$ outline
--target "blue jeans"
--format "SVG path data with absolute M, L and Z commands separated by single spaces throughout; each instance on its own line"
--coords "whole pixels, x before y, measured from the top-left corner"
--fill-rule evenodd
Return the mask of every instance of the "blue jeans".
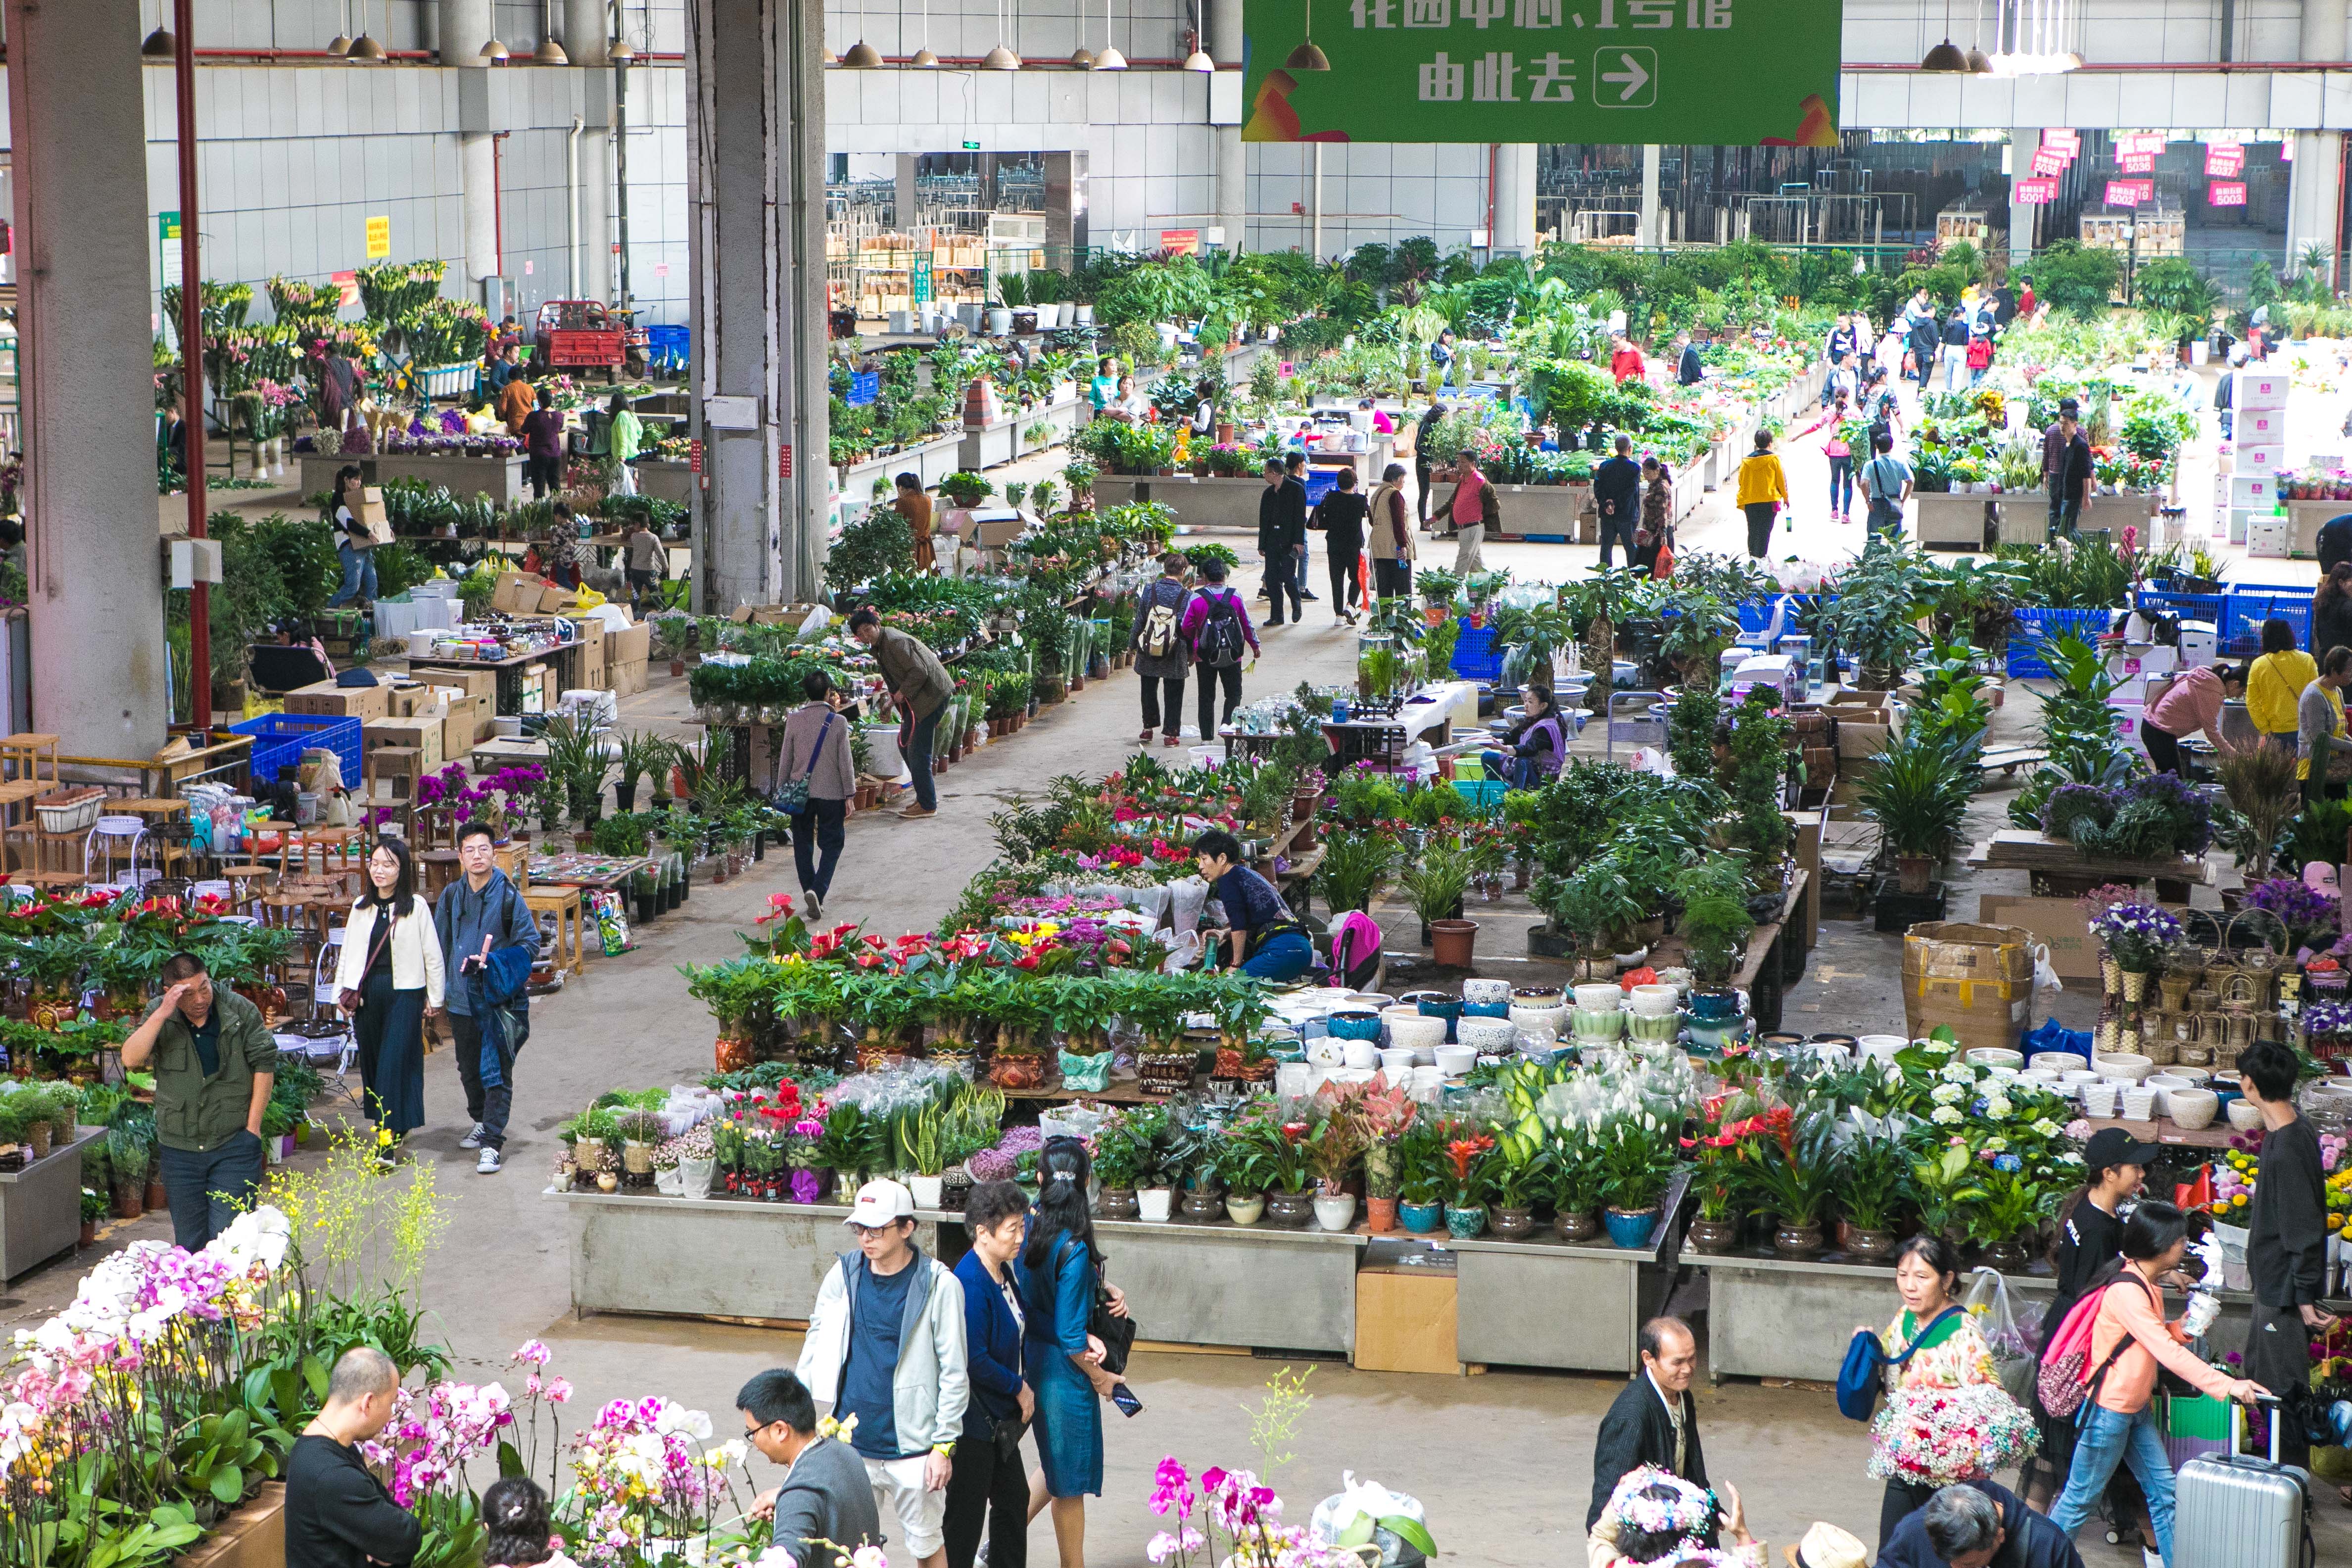
M 338 547 L 343 570 L 342 582 L 338 591 L 327 602 L 331 607 L 348 602 L 356 596 L 373 601 L 377 596 L 377 581 L 372 549 L 358 549 L 344 542 Z
M 267 1160 L 261 1140 L 241 1130 L 218 1149 L 202 1153 L 164 1147 L 160 1150 L 160 1168 L 173 1227 L 175 1245 L 197 1252 L 229 1227 L 243 1206 L 250 1203 L 258 1191 Z
M 1849 455 L 1828 456 L 1829 472 L 1830 507 L 1832 512 L 1841 516 L 1850 513 L 1853 500 L 1854 487 L 1853 457 Z
M 1311 945 L 1305 935 L 1295 932 L 1286 932 L 1262 943 L 1252 956 L 1242 966 L 1241 972 L 1265 980 L 1279 982 L 1298 978 L 1312 967 L 1313 956 Z
M 2169 1564 L 2172 1559 L 2176 1479 L 2154 1417 L 2152 1405 L 2128 1415 L 2095 1406 L 2079 1432 L 2065 1490 L 2052 1509 L 2048 1518 L 2071 1538 L 2093 1512 L 2117 1466 L 2126 1462 L 2144 1490 L 2159 1554 Z
M 912 777 L 912 786 L 919 805 L 926 810 L 936 810 L 937 802 L 933 762 L 933 746 L 938 727 L 947 706 L 943 703 L 929 713 L 911 721 L 908 741 L 904 748 L 905 758 Z
M 1536 758 L 1488 748 L 1480 755 L 1487 779 L 1503 781 L 1513 789 L 1533 789 L 1540 787 L 1543 781 L 1537 774 Z

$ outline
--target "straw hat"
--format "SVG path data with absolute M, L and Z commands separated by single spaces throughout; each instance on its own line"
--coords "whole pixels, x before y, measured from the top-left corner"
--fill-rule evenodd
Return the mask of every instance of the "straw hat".
M 1834 1525 L 1816 1521 L 1809 1529 L 1799 1544 L 1783 1547 L 1788 1568 L 1866 1568 L 1870 1558 L 1859 1539 Z

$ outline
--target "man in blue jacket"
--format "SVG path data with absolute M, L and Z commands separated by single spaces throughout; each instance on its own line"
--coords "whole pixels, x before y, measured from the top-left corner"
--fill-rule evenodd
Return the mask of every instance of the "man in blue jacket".
M 436 931 L 451 976 L 445 1002 L 457 1041 L 457 1059 L 473 1126 L 459 1146 L 480 1149 L 478 1174 L 495 1174 L 501 1168 L 503 1145 L 511 1109 L 513 1064 L 522 1040 L 498 1029 L 486 1056 L 484 1020 L 476 992 L 493 954 L 519 949 L 535 957 L 540 937 L 534 916 L 495 860 L 492 831 L 477 821 L 459 828 L 457 850 L 463 875 L 442 891 L 435 911 Z
M 994 1181 L 975 1186 L 967 1198 L 963 1219 L 972 1245 L 953 1270 L 963 1292 L 969 1399 L 945 1503 L 944 1532 L 948 1568 L 972 1568 L 985 1530 L 991 1568 L 1024 1568 L 1028 1486 L 1019 1440 L 1034 1410 L 1034 1394 L 1023 1380 L 1021 1296 L 1013 1261 L 1023 1245 L 1029 1206 L 1025 1193 L 1010 1182 Z
M 2083 1561 L 2070 1538 L 2047 1518 L 2030 1510 L 2021 1500 L 1995 1482 L 1982 1480 L 1947 1486 L 1936 1492 L 1923 1508 L 1906 1517 L 1880 1548 L 1877 1568 L 2083 1568 Z

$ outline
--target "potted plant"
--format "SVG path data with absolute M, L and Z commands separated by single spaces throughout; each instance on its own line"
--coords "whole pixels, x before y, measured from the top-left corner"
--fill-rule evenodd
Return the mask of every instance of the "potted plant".
M 1816 1112 L 1799 1118 L 1783 1106 L 1771 1113 L 1764 1135 L 1750 1139 L 1742 1151 L 1748 1166 L 1748 1185 L 1756 1206 L 1752 1213 L 1776 1216 L 1775 1250 L 1792 1257 L 1811 1256 L 1822 1249 L 1822 1214 L 1838 1178 L 1838 1167 L 1830 1141 L 1828 1115 Z
M 936 1210 L 941 1207 L 944 1190 L 946 1109 L 936 1100 L 916 1111 L 907 1122 L 902 1140 L 912 1169 L 908 1183 L 917 1207 Z
M 1744 900 L 1718 886 L 1701 889 L 1686 881 L 1685 902 L 1677 924 L 1695 983 L 1690 999 L 1692 1017 L 1698 1021 L 1717 1022 L 1737 1015 L 1738 1005 L 1738 992 L 1730 986 L 1755 927 Z
M 1171 1218 L 1176 1189 L 1190 1153 L 1191 1134 L 1162 1103 L 1139 1106 L 1129 1114 L 1137 1141 L 1136 1181 L 1139 1219 L 1148 1223 L 1165 1223 Z
M 1601 1233 L 1602 1227 L 1603 1175 L 1597 1150 L 1588 1137 L 1577 1135 L 1558 1139 L 1551 1147 L 1547 1195 L 1555 1210 L 1555 1230 L 1562 1240 L 1573 1243 L 1587 1243 Z
M 1896 1139 L 1858 1132 L 1838 1153 L 1837 1197 L 1844 1219 L 1841 1227 L 1841 1250 L 1858 1260 L 1876 1263 L 1891 1254 L 1898 1239 L 1896 1227 L 1910 1176 L 1910 1163 Z
M 1219 1152 L 1214 1139 L 1187 1135 L 1185 1153 L 1179 1166 L 1180 1210 L 1186 1221 L 1213 1222 L 1225 1214 L 1225 1197 L 1219 1172 Z
M 1477 924 L 1461 918 L 1463 903 L 1469 883 L 1470 869 L 1467 854 L 1456 848 L 1425 847 L 1417 863 L 1407 868 L 1399 881 L 1423 923 L 1423 941 L 1432 945 L 1436 961 L 1443 967 L 1467 967 L 1472 964 Z
M 98 1239 L 99 1226 L 108 1216 L 110 1207 L 107 1196 L 96 1187 L 86 1186 L 80 1189 L 80 1218 L 79 1245 L 85 1247 L 94 1245 Z
M 1654 1113 L 1627 1111 L 1613 1115 L 1598 1129 L 1596 1139 L 1602 1176 L 1601 1188 L 1606 1206 L 1605 1224 L 1613 1244 L 1625 1249 L 1646 1249 L 1660 1219 L 1660 1202 L 1676 1163 L 1678 1129 L 1668 1130 Z
M 1307 1191 L 1308 1171 L 1303 1140 L 1308 1129 L 1303 1123 L 1278 1124 L 1267 1144 L 1271 1157 L 1271 1182 L 1266 1199 L 1266 1218 L 1275 1224 L 1286 1228 L 1302 1228 L 1313 1216 L 1312 1200 Z
M 1487 1218 L 1485 1201 L 1491 1184 L 1487 1162 L 1496 1145 L 1494 1137 L 1457 1124 L 1445 1129 L 1442 1149 L 1452 1185 L 1445 1202 L 1445 1222 L 1450 1235 L 1458 1239 L 1474 1239 L 1484 1230 Z
M 1140 1148 L 1134 1119 L 1156 1107 L 1137 1107 L 1134 1111 L 1106 1119 L 1095 1133 L 1092 1150 L 1092 1166 L 1098 1186 L 1095 1214 L 1102 1219 L 1133 1220 L 1140 1214 L 1136 1191 L 1138 1156 Z
M 1736 1208 L 1745 1191 L 1746 1174 L 1739 1156 L 1742 1140 L 1759 1130 L 1751 1118 L 1735 1117 L 1732 1113 L 1748 1105 L 1745 1096 L 1727 1094 L 1706 1103 L 1694 1135 L 1681 1140 L 1682 1147 L 1693 1157 L 1695 1167 L 1692 1185 L 1697 1199 L 1697 1212 L 1687 1232 L 1693 1248 L 1705 1254 L 1721 1254 L 1734 1249 L 1741 1238 L 1742 1219 Z
M 671 742 L 648 731 L 639 730 L 622 736 L 617 743 L 614 796 L 619 810 L 633 813 L 638 779 L 650 776 L 658 780 L 671 752 Z
M 1365 1140 L 1366 1229 L 1374 1234 L 1385 1234 L 1395 1229 L 1403 1165 L 1402 1141 L 1415 1124 L 1418 1109 L 1402 1084 L 1390 1084 L 1383 1074 L 1375 1076 L 1359 1103 L 1359 1113 Z
M 1315 1125 L 1307 1142 L 1307 1164 L 1318 1183 L 1313 1206 L 1317 1225 L 1325 1231 L 1343 1232 L 1352 1228 L 1357 1197 L 1346 1190 L 1346 1185 L 1365 1148 L 1360 1125 L 1354 1116 L 1344 1112 L 1327 1115 Z
M 1615 978 L 1615 955 L 1645 914 L 1619 866 L 1605 856 L 1590 861 L 1567 878 L 1548 875 L 1538 879 L 1535 897 L 1556 933 L 1573 939 L 1580 956 L 1575 967 L 1576 979 L 1597 981 Z
M 709 1197 L 716 1160 L 714 1129 L 711 1124 L 705 1123 L 691 1129 L 667 1145 L 677 1159 L 680 1196 L 688 1198 L 702 1198 Z
M 1435 1123 L 1423 1118 L 1407 1129 L 1398 1139 L 1399 1218 L 1407 1231 L 1417 1235 L 1433 1232 L 1444 1223 L 1446 1169 L 1440 1135 Z
M 1956 838 L 1973 795 L 1977 743 L 1933 734 L 1926 725 L 1914 725 L 1868 762 L 1857 790 L 1863 815 L 1880 825 L 1885 852 L 1895 857 L 1902 893 L 1923 895 L 1930 890 L 1935 871 Z
M 824 1116 L 814 1151 L 815 1164 L 834 1172 L 837 1200 L 850 1203 L 869 1172 L 880 1167 L 884 1153 L 883 1124 L 868 1117 L 860 1106 L 844 1103 L 832 1105 Z
M 145 1210 L 146 1169 L 153 1145 L 152 1126 L 140 1122 L 111 1125 L 104 1141 L 114 1216 L 121 1219 L 139 1218 Z
M 1496 1146 L 1491 1164 L 1492 1192 L 1487 1218 L 1494 1234 L 1500 1239 L 1522 1239 L 1535 1230 L 1533 1199 L 1546 1186 L 1551 1156 L 1539 1134 L 1524 1127 L 1503 1127 L 1496 1134 Z
M 1259 1124 L 1233 1125 L 1215 1145 L 1216 1170 L 1224 1188 L 1224 1205 L 1227 1217 L 1236 1225 L 1255 1225 L 1265 1213 L 1266 1191 L 1274 1175 L 1277 1159 L 1265 1136 L 1267 1129 Z M 1281 1137 L 1279 1129 L 1273 1129 L 1273 1136 Z

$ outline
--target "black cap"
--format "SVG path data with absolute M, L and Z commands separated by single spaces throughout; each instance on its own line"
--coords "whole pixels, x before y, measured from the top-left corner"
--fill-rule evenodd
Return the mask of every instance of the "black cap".
M 2111 1126 L 2100 1130 L 2088 1140 L 2084 1153 L 2084 1167 L 2094 1177 L 2101 1170 L 2119 1165 L 2147 1166 L 2153 1164 L 2162 1152 L 2158 1145 L 2138 1142 L 2125 1128 Z

